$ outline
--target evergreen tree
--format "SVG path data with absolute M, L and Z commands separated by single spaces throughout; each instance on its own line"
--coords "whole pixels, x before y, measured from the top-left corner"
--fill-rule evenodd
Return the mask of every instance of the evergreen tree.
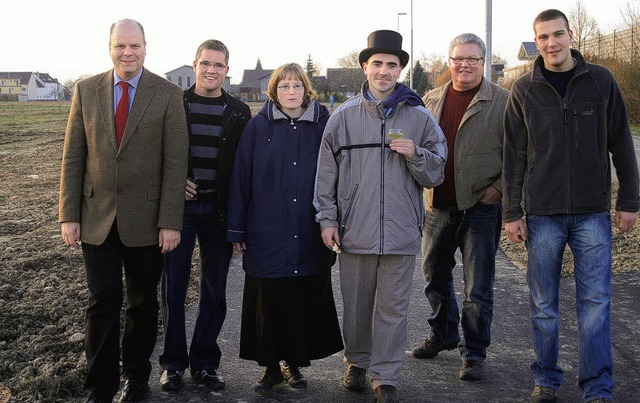
M 309 53 L 307 60 L 305 69 L 307 75 L 310 79 L 316 75 L 316 69 L 311 56 Z
M 420 61 L 416 61 L 413 70 L 413 84 L 414 90 L 418 95 L 422 96 L 429 90 L 433 88 L 433 87 L 429 80 L 428 75 L 421 64 Z M 410 76 L 411 75 L 407 74 L 403 82 L 405 85 L 409 86 L 410 82 Z
M 256 70 L 261 70 L 263 69 L 261 63 L 260 59 L 258 57 L 257 63 L 255 69 Z

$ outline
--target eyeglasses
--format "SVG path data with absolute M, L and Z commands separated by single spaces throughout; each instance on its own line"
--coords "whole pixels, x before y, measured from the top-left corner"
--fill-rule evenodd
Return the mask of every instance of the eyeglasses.
M 293 85 L 282 85 L 277 87 L 278 89 L 279 90 L 285 92 L 289 92 L 290 89 L 292 89 L 296 92 L 303 90 L 304 86 L 301 84 L 295 84 Z
M 449 59 L 456 65 L 460 65 L 466 60 L 468 64 L 468 65 L 473 66 L 478 64 L 480 60 L 482 60 L 485 58 L 469 57 L 450 57 Z
M 200 61 L 199 64 L 203 69 L 207 70 L 211 67 L 213 67 L 215 71 L 221 71 L 227 67 L 227 66 L 221 63 L 212 63 L 208 61 Z

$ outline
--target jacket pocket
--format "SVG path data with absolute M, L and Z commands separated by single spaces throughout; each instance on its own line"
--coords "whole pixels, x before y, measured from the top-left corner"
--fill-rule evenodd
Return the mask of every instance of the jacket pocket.
M 350 215 L 352 208 L 354 204 L 355 198 L 359 185 L 356 184 L 351 194 L 347 205 L 345 211 L 344 215 L 340 218 L 340 237 L 343 238 L 347 228 L 347 221 Z
M 83 196 L 89 198 L 93 197 L 93 185 L 90 183 L 85 182 L 83 185 Z
M 420 204 L 420 197 L 416 198 L 412 197 L 411 191 L 405 184 L 404 188 L 410 203 L 413 208 L 416 219 L 418 229 L 421 236 L 424 223 L 424 208 Z

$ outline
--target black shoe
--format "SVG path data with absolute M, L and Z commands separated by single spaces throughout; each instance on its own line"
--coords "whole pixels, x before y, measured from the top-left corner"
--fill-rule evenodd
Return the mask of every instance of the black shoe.
M 431 339 L 427 338 L 421 345 L 412 349 L 412 355 L 416 358 L 432 358 L 438 355 L 439 352 L 447 350 L 452 350 L 456 348 L 460 340 L 447 341 L 443 342 L 436 342 Z
M 86 403 L 102 403 L 103 401 L 96 397 L 89 397 L 86 401 Z
M 345 373 L 343 381 L 343 386 L 350 390 L 359 391 L 364 390 L 366 386 L 366 369 L 358 367 L 352 364 L 349 364 Z
M 482 379 L 483 373 L 483 362 L 476 360 L 464 359 L 459 373 L 459 377 L 461 380 L 472 381 L 476 381 Z
M 280 366 L 281 372 L 284 379 L 291 387 L 296 388 L 307 388 L 307 382 L 304 378 L 300 371 L 298 367 L 293 366 L 289 365 L 286 361 L 281 361 Z
M 550 387 L 544 387 L 536 384 L 532 391 L 531 400 L 532 403 L 553 403 L 557 401 L 555 396 L 556 390 Z
M 146 396 L 149 391 L 149 386 L 147 382 L 143 384 L 130 379 L 125 381 L 125 382 L 119 402 L 138 402 L 144 400 Z
M 160 378 L 160 385 L 162 390 L 169 391 L 175 391 L 181 389 L 182 385 L 181 381 L 183 373 L 182 371 L 174 370 L 163 370 L 162 374 Z
M 279 366 L 277 367 L 267 367 L 262 379 L 254 386 L 254 391 L 259 394 L 266 394 L 272 391 L 274 386 L 283 382 L 284 378 L 281 371 Z
M 374 389 L 375 399 L 376 403 L 393 403 L 397 402 L 396 393 L 396 388 L 391 385 L 380 385 Z
M 222 377 L 217 374 L 216 370 L 212 369 L 204 369 L 202 370 L 196 370 L 191 372 L 192 377 L 196 383 L 204 385 L 210 389 L 215 390 L 220 390 L 225 387 L 225 383 Z

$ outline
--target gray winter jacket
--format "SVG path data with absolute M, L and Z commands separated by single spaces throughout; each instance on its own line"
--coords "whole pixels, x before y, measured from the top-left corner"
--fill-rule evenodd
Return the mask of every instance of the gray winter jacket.
M 437 122 L 429 111 L 422 106 L 412 106 L 401 102 L 388 117 L 384 116 L 382 101 L 367 100 L 361 94 L 344 103 L 332 113 L 325 129 L 319 155 L 314 203 L 317 211 L 316 219 L 322 228 L 339 227 L 342 248 L 345 252 L 354 254 L 403 255 L 417 254 L 420 250 L 424 211 L 422 196 L 423 187 L 432 187 L 443 183 L 447 149 L 445 138 Z M 402 128 L 406 137 L 413 140 L 416 146 L 416 154 L 409 160 L 389 149 L 389 140 L 385 134 L 389 128 Z

